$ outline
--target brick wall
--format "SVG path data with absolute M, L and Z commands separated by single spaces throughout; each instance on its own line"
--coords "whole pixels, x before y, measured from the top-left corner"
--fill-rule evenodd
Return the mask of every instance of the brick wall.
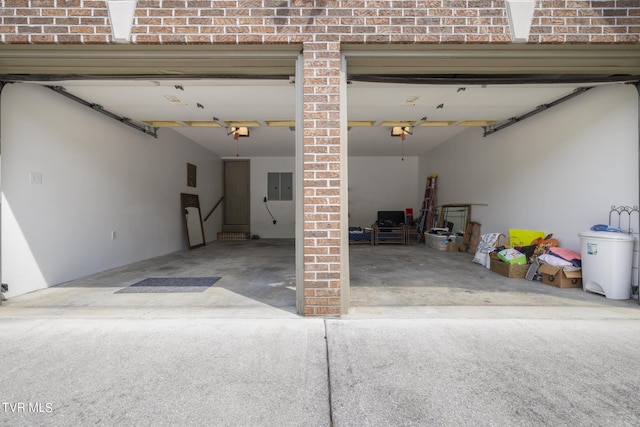
M 416 1 L 354 0 L 289 0 L 157 1 L 138 0 L 131 42 L 141 44 L 187 43 L 192 44 L 248 44 L 299 43 L 305 41 L 323 41 L 321 35 L 337 36 L 342 43 L 508 43 L 510 39 L 504 0 L 420 0 Z M 111 33 L 105 1 L 69 0 L 2 0 L 0 14 L 0 43 L 47 43 L 102 44 L 111 42 Z M 640 43 L 640 2 L 636 0 L 537 0 L 535 15 L 529 39 L 529 43 Z
M 340 143 L 340 42 L 309 42 L 304 44 L 304 212 L 304 252 L 305 284 L 304 289 L 305 315 L 340 315 L 341 282 L 340 223 L 341 215 L 340 198 L 341 160 Z

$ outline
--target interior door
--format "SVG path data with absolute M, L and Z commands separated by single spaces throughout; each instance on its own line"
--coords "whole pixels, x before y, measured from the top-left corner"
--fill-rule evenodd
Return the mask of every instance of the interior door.
M 231 160 L 224 162 L 224 217 L 223 232 L 250 232 L 250 201 L 249 160 Z

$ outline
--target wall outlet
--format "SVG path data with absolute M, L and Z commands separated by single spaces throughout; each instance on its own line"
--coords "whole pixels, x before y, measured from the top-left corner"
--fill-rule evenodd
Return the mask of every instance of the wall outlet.
M 42 184 L 42 174 L 39 172 L 30 172 L 29 175 L 29 180 L 30 184 Z

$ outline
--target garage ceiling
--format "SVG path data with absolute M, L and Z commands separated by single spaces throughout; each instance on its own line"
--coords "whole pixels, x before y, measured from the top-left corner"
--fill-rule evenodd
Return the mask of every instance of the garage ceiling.
M 292 79 L 300 46 L 287 45 L 261 48 L 232 46 L 214 48 L 207 46 L 104 46 L 8 46 L 0 51 L 0 78 L 37 84 L 62 86 L 70 93 L 134 121 L 178 121 L 178 126 L 158 129 L 158 133 L 177 132 L 223 157 L 294 156 L 294 132 L 288 127 L 267 127 L 267 121 L 289 121 L 295 119 L 295 86 Z M 350 81 L 347 88 L 348 121 L 372 121 L 371 127 L 349 126 L 349 156 L 419 156 L 463 131 L 483 133 L 482 127 L 463 127 L 459 123 L 470 120 L 487 120 L 501 122 L 573 93 L 577 88 L 606 83 L 608 77 L 640 75 L 640 50 L 634 46 L 473 46 L 410 46 L 382 47 L 344 46 Z M 235 139 L 227 133 L 226 121 L 257 121 L 259 126 L 250 128 L 250 137 Z M 391 128 L 379 126 L 384 121 L 411 121 L 414 126 L 404 140 L 391 136 Z M 187 125 L 187 121 L 212 121 L 215 116 L 223 127 L 196 127 Z M 451 126 L 420 126 L 425 117 L 428 121 L 447 121 Z M 475 74 L 459 74 L 462 69 Z M 566 79 L 568 75 L 580 76 L 575 79 Z M 552 108 L 542 114 L 553 114 Z
M 67 92 L 100 106 L 109 111 L 139 122 L 173 121 L 178 123 L 169 127 L 158 127 L 158 133 L 177 132 L 223 157 L 294 156 L 294 132 L 287 126 L 267 126 L 268 122 L 291 121 L 295 120 L 295 85 L 289 80 L 218 79 L 177 80 L 81 80 L 46 82 L 47 85 L 63 86 Z M 588 84 L 474 85 L 436 85 L 364 82 L 354 81 L 348 85 L 347 94 L 349 129 L 349 156 L 414 156 L 422 154 L 462 132 L 467 131 L 482 133 L 484 128 L 463 126 L 465 121 L 503 121 L 570 94 L 579 87 L 592 86 Z M 256 121 L 260 126 L 250 127 L 250 136 L 236 139 L 229 134 L 228 124 L 234 121 Z M 413 122 L 410 133 L 403 142 L 400 137 L 391 137 L 391 127 L 379 126 L 384 122 Z M 211 122 L 216 117 L 221 127 L 190 126 L 190 122 Z M 353 122 L 369 122 L 373 126 L 365 127 Z M 552 109 L 544 114 L 553 114 Z

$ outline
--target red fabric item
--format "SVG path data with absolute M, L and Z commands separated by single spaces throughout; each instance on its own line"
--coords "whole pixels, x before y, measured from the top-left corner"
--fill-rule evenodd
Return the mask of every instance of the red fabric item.
M 581 260 L 581 254 L 572 250 L 567 248 L 553 247 L 551 249 L 550 247 L 550 252 L 559 257 L 567 261 L 577 260 Z

